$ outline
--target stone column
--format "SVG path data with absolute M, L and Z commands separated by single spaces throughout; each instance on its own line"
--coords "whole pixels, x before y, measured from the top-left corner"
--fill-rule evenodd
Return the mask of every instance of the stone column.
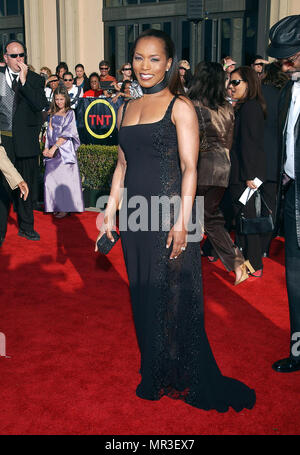
M 104 57 L 104 25 L 102 21 L 102 12 L 103 0 L 59 0 L 58 4 L 59 8 L 59 34 L 58 32 L 56 0 L 24 0 L 25 32 L 28 55 L 28 63 L 32 64 L 38 73 L 42 66 L 48 66 L 54 73 L 60 56 L 60 61 L 64 61 L 68 64 L 70 71 L 74 72 L 74 68 L 77 63 L 82 63 L 85 67 L 87 74 L 98 70 L 99 61 Z
M 287 16 L 299 14 L 299 0 L 271 0 L 270 13 L 270 26 L 277 22 L 281 19 Z
M 53 73 L 57 64 L 57 38 L 56 15 L 56 0 L 24 0 L 24 13 L 25 29 L 26 43 L 28 55 L 28 63 L 32 64 L 37 73 L 42 66 L 48 66 Z
M 98 71 L 98 64 L 104 54 L 104 44 L 102 14 L 102 0 L 60 0 L 60 20 L 61 42 L 61 60 L 67 63 L 71 72 L 75 73 L 75 65 L 80 62 L 84 65 L 87 75 L 94 71 Z

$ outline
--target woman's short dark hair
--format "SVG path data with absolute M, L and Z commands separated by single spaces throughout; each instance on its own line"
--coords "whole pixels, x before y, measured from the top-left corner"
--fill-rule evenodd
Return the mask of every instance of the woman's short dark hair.
M 63 95 L 65 99 L 65 110 L 66 112 L 70 110 L 71 108 L 71 104 L 70 97 L 67 90 L 64 86 L 58 86 L 55 90 L 53 94 L 53 98 L 50 107 L 50 115 L 54 115 L 59 109 L 56 104 L 55 101 L 55 96 L 59 95 Z
M 133 45 L 131 52 L 131 62 L 132 62 L 135 50 L 138 43 L 141 39 L 146 38 L 156 38 L 161 40 L 164 44 L 165 54 L 167 59 L 171 58 L 172 62 L 171 66 L 166 75 L 168 87 L 172 94 L 180 94 L 184 95 L 184 92 L 180 78 L 178 68 L 178 61 L 176 53 L 175 46 L 172 40 L 169 35 L 164 32 L 160 30 L 152 29 L 148 29 L 138 36 Z
M 205 106 L 209 107 L 210 109 L 217 110 L 219 106 L 224 106 L 226 103 L 226 94 L 225 83 L 226 75 L 221 64 L 214 62 L 201 62 L 196 66 L 193 79 L 192 79 L 188 93 L 189 98 L 193 100 L 199 100 Z
M 89 78 L 89 82 L 90 82 L 92 77 L 96 77 L 100 83 L 100 77 L 98 73 L 96 72 L 94 72 L 90 74 Z
M 231 73 L 231 77 L 235 73 L 239 73 L 241 79 L 247 83 L 248 87 L 245 98 L 241 100 L 240 99 L 236 105 L 236 108 L 239 108 L 241 104 L 249 100 L 256 99 L 260 104 L 262 108 L 265 118 L 267 112 L 265 100 L 264 100 L 261 89 L 261 82 L 253 68 L 246 66 L 240 66 Z

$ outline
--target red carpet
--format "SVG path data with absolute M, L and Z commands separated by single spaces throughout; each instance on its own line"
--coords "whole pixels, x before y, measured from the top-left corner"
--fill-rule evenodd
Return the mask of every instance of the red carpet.
M 36 229 L 41 235 L 41 242 L 32 242 L 18 236 L 14 214 L 10 219 L 7 237 L 0 251 L 0 265 L 1 275 L 0 331 L 6 336 L 6 353 L 10 358 L 0 357 L 1 390 L 0 434 L 73 434 L 139 435 L 144 434 L 168 435 L 279 434 L 299 434 L 300 390 L 300 373 L 276 374 L 271 368 L 272 362 L 288 354 L 289 323 L 283 261 L 283 242 L 279 238 L 274 241 L 270 259 L 265 259 L 264 278 L 249 280 L 235 288 L 232 284 L 235 276 L 226 272 L 219 262 L 212 264 L 203 259 L 203 274 L 206 309 L 206 327 L 213 351 L 223 374 L 240 379 L 256 390 L 257 402 L 253 410 L 237 414 L 232 410 L 225 414 L 197 410 L 183 403 L 164 398 L 159 402 L 148 402 L 135 397 L 135 389 L 139 380 L 139 359 L 132 320 L 127 280 L 120 242 L 106 258 L 94 253 L 94 240 L 96 236 L 96 214 L 90 212 L 54 221 L 51 216 L 36 212 Z

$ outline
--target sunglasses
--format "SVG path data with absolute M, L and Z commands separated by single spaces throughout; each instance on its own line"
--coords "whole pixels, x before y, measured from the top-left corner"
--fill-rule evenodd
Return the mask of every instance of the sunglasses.
M 100 67 L 100 70 L 107 70 L 110 68 L 106 67 Z
M 50 80 L 49 83 L 58 82 L 60 81 L 57 79 L 54 80 Z
M 62 79 L 65 81 L 69 81 L 70 82 L 74 80 L 72 79 Z
M 229 87 L 229 85 L 233 85 L 235 87 L 239 85 L 240 83 L 241 82 L 245 80 L 231 80 L 228 85 Z
M 18 56 L 21 57 L 25 57 L 25 53 L 23 52 L 24 53 L 14 54 L 7 54 L 8 57 L 9 55 L 9 57 L 14 59 L 18 57 Z
M 186 71 L 186 68 L 181 66 L 178 68 Z
M 129 71 L 130 70 L 131 72 L 132 68 L 130 67 L 127 67 L 123 68 L 123 71 Z
M 292 57 L 285 59 L 281 60 L 281 65 L 285 65 L 294 66 L 294 65 L 296 61 L 299 57 L 299 54 L 297 54 L 293 57 Z

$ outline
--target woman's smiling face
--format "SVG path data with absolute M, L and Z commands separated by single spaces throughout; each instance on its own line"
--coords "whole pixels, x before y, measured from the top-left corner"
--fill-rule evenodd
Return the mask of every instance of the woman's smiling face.
M 142 87 L 149 88 L 159 83 L 164 79 L 166 71 L 168 71 L 172 63 L 172 58 L 167 59 L 164 46 L 164 42 L 160 39 L 155 37 L 144 37 L 139 40 L 136 46 L 133 58 L 133 68 L 139 83 Z

